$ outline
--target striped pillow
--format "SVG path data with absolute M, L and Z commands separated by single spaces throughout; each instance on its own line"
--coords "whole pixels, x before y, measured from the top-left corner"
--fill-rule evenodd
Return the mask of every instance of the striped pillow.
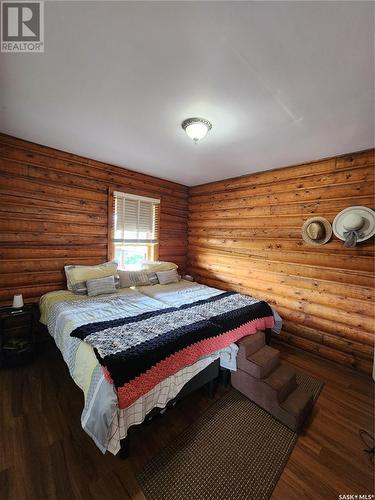
M 108 294 L 116 292 L 114 276 L 109 276 L 107 277 L 99 278 L 86 281 L 87 291 L 89 297 L 100 295 L 103 294 Z
M 152 285 L 160 284 L 159 283 L 158 278 L 156 272 L 153 272 L 149 273 L 148 271 L 147 275 L 149 280 L 149 284 Z
M 150 285 L 150 281 L 146 271 L 118 271 L 119 276 L 120 280 L 120 288 L 128 288 L 134 286 L 141 286 Z
M 156 272 L 157 277 L 160 284 L 164 285 L 172 283 L 178 283 L 179 281 L 179 276 L 176 269 L 160 272 Z

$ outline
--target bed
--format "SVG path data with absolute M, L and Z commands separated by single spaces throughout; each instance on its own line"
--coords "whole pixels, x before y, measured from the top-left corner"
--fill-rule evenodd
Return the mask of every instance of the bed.
M 181 280 L 177 285 L 152 285 L 135 288 L 118 289 L 115 293 L 93 297 L 78 295 L 66 290 L 51 292 L 43 296 L 40 302 L 41 322 L 46 325 L 65 361 L 75 383 L 82 389 L 84 396 L 84 407 L 81 418 L 82 427 L 102 452 L 118 453 L 130 427 L 141 423 L 154 408 L 164 408 L 198 378 L 200 373 L 209 373 L 209 366 L 217 366 L 220 359 L 223 365 L 232 363 L 236 353 L 235 341 L 260 329 L 270 328 L 275 324 L 273 314 L 263 312 L 261 318 L 239 325 L 243 319 L 233 318 L 233 311 L 229 313 L 230 321 L 222 324 L 211 320 L 219 318 L 217 310 L 227 306 L 235 298 L 230 293 Z M 119 346 L 112 346 L 121 339 L 129 344 L 129 350 L 119 350 Z M 167 340 L 151 331 L 164 328 Z M 163 340 L 163 347 L 152 348 L 155 338 Z M 148 352 L 137 353 L 138 346 L 150 345 Z M 261 302 L 247 297 L 247 304 L 256 306 Z M 238 293 L 235 301 L 242 300 Z M 118 376 L 121 382 L 115 383 Z M 233 327 L 227 331 L 228 325 Z

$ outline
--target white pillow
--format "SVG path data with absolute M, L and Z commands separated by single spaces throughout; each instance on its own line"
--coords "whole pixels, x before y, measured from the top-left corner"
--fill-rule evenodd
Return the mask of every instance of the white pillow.
M 146 271 L 118 271 L 120 282 L 120 288 L 128 288 L 132 286 L 141 286 L 150 285 L 150 281 Z
M 78 265 L 68 265 L 64 266 L 67 282 L 67 288 L 74 293 L 79 294 L 87 294 L 86 280 L 90 280 L 110 276 L 114 276 L 116 285 L 117 270 L 118 264 L 114 261 L 92 266 Z
M 157 272 L 156 273 L 157 277 L 160 284 L 163 285 L 174 283 L 178 283 L 179 281 L 179 276 L 176 269 L 175 269 L 167 271 Z
M 148 271 L 149 272 L 159 272 L 173 270 L 173 269 L 177 269 L 178 267 L 175 263 L 163 261 L 144 261 L 142 264 L 142 269 L 144 269 Z

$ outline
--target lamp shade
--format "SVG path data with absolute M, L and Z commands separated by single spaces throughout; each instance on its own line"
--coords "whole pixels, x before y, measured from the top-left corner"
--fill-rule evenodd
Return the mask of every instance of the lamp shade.
M 13 300 L 13 308 L 22 308 L 24 304 L 23 299 L 23 298 L 22 294 L 18 295 L 14 295 Z
M 188 137 L 189 137 L 196 143 L 207 135 L 208 131 L 212 128 L 212 124 L 208 121 L 204 119 L 200 118 L 190 118 L 183 121 L 181 126 L 185 131 Z

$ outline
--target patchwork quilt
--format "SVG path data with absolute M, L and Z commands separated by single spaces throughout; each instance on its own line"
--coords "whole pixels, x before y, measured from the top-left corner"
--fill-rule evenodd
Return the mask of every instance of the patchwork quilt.
M 203 356 L 224 348 L 243 337 L 264 329 L 273 327 L 274 321 L 272 310 L 266 302 L 233 292 L 225 292 L 212 297 L 176 307 L 170 307 L 133 316 L 81 325 L 71 332 L 71 336 L 82 340 L 92 346 L 108 380 L 112 382 L 117 392 L 119 407 L 125 408 L 149 391 L 164 379 L 175 373 L 183 367 L 194 363 Z

